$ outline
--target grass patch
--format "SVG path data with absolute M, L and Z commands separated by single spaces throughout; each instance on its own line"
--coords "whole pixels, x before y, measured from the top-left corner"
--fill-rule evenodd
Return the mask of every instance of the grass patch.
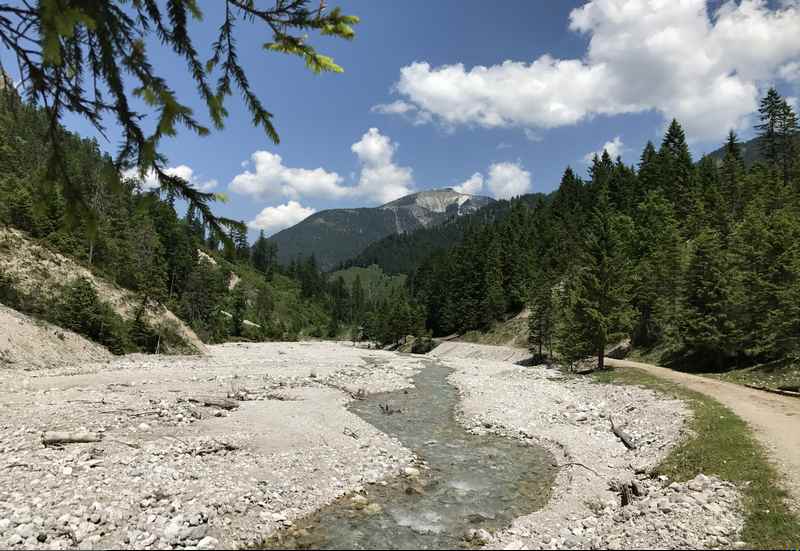
M 800 521 L 787 507 L 787 493 L 780 487 L 778 474 L 769 462 L 763 449 L 755 439 L 746 423 L 731 411 L 712 398 L 632 368 L 618 368 L 593 375 L 598 382 L 644 386 L 685 401 L 693 411 L 693 417 L 688 423 L 689 437 L 677 445 L 656 469 L 657 473 L 667 475 L 673 480 L 686 481 L 701 473 L 713 475 L 735 483 L 742 490 L 745 522 L 741 537 L 751 548 L 776 549 L 793 549 L 800 544 Z
M 787 390 L 794 390 L 800 387 L 800 365 L 795 361 L 784 359 L 742 367 L 732 367 L 724 371 L 710 372 L 706 369 L 685 369 L 686 363 L 672 356 L 666 348 L 656 348 L 646 350 L 634 349 L 627 359 L 668 367 L 672 369 L 743 385 L 748 384 L 773 388 L 783 388 Z

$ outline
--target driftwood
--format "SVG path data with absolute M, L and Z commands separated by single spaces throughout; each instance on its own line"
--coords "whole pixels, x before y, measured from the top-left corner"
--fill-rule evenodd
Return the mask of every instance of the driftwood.
M 358 439 L 359 437 L 358 433 L 355 431 L 346 426 L 345 426 L 343 430 L 343 434 L 347 436 L 349 436 L 355 439 Z
M 571 466 L 579 466 L 595 474 L 597 476 L 601 476 L 595 470 L 581 463 L 577 462 L 570 462 L 562 464 L 552 463 L 553 467 L 558 468 L 563 468 Z
M 631 491 L 631 485 L 626 483 L 621 486 L 620 490 L 621 506 L 624 507 L 630 504 L 632 500 Z
M 612 431 L 623 443 L 627 448 L 631 450 L 636 449 L 636 445 L 628 434 L 623 431 L 614 425 L 613 418 L 609 417 L 610 422 Z
M 230 410 L 238 408 L 239 405 L 238 401 L 220 397 L 206 396 L 196 396 L 187 398 L 188 402 L 198 403 L 204 406 L 216 407 L 221 409 Z
M 101 434 L 89 432 L 68 432 L 53 431 L 51 432 L 45 432 L 42 437 L 42 443 L 46 446 L 73 443 L 92 443 L 101 441 L 102 437 Z

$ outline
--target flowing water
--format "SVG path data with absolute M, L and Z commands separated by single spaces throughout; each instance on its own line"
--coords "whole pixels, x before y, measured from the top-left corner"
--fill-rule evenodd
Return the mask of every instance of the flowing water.
M 464 536 L 469 530 L 482 528 L 491 531 L 507 526 L 513 518 L 532 512 L 543 506 L 549 496 L 555 474 L 551 455 L 541 447 L 522 444 L 511 439 L 490 435 L 470 435 L 458 424 L 454 416 L 458 401 L 457 390 L 446 381 L 451 369 L 431 363 L 415 376 L 415 388 L 371 395 L 350 405 L 351 410 L 382 431 L 397 438 L 426 462 L 430 470 L 422 470 L 419 478 L 398 477 L 385 485 L 368 485 L 365 496 L 369 503 L 355 502 L 347 496 L 299 521 L 290 530 L 279 533 L 265 543 L 266 547 L 348 549 L 424 549 L 447 548 L 465 545 Z M 382 404 L 400 412 L 388 414 L 381 410 Z

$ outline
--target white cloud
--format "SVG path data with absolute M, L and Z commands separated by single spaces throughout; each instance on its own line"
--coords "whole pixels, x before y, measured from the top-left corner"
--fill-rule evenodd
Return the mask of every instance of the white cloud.
M 377 128 L 370 128 L 350 149 L 358 157 L 361 167 L 357 183 L 352 186 L 346 186 L 342 177 L 335 172 L 329 172 L 322 168 L 310 169 L 286 167 L 279 155 L 266 151 L 257 151 L 251 155 L 252 170 L 247 170 L 235 176 L 229 185 L 230 191 L 260 199 L 282 197 L 298 200 L 302 197 L 317 199 L 333 199 L 358 198 L 381 203 L 390 201 L 413 192 L 412 168 L 399 166 L 394 163 L 394 154 L 397 148 L 390 138 L 381 134 Z
M 705 0 L 592 0 L 571 12 L 569 29 L 590 36 L 588 50 L 581 59 L 557 59 L 545 54 L 529 63 L 508 60 L 490 67 L 478 66 L 467 69 L 460 63 L 435 67 L 426 62 L 415 62 L 402 68 L 396 87 L 407 113 L 413 105 L 419 113 L 448 127 L 464 124 L 497 127 L 549 128 L 574 124 L 598 116 L 657 110 L 667 118 L 678 117 L 692 139 L 719 139 L 731 128 L 739 128 L 756 108 L 760 89 L 770 78 L 793 78 L 800 49 L 800 9 L 797 2 L 787 2 L 773 11 L 765 0 L 727 1 L 710 14 Z
M 285 197 L 297 199 L 302 195 L 325 199 L 334 199 L 346 196 L 349 191 L 346 187 L 341 186 L 342 178 L 334 172 L 328 172 L 321 168 L 311 169 L 284 167 L 281 156 L 265 151 L 257 151 L 250 156 L 254 171 L 247 170 L 235 176 L 230 185 L 230 190 L 237 193 L 248 195 L 256 198 Z
M 800 85 L 800 62 L 794 61 L 796 62 L 790 62 L 784 65 L 779 69 L 778 74 L 781 78 L 789 82 L 793 82 Z
M 290 201 L 285 204 L 274 206 L 264 208 L 252 221 L 248 222 L 248 227 L 255 229 L 264 230 L 267 235 L 272 234 L 280 230 L 294 225 L 316 212 L 314 208 L 306 208 L 296 201 Z
M 541 135 L 534 131 L 529 128 L 525 128 L 524 133 L 527 140 L 533 142 L 540 142 L 544 139 Z
M 479 172 L 475 172 L 470 178 L 458 185 L 451 187 L 458 192 L 473 195 L 478 193 L 482 190 L 484 181 L 483 175 Z
M 418 107 L 402 100 L 397 100 L 387 104 L 379 104 L 372 106 L 370 110 L 376 113 L 390 115 L 399 115 L 411 121 L 415 125 L 425 124 L 432 121 L 431 114 L 425 111 L 418 109 Z
M 401 100 L 397 100 L 388 104 L 379 104 L 372 107 L 370 111 L 382 114 L 394 114 L 399 115 L 416 112 L 417 108 L 411 104 Z
M 168 167 L 163 171 L 170 176 L 176 176 L 186 181 L 193 188 L 202 192 L 208 192 L 216 188 L 218 184 L 217 180 L 213 179 L 205 180 L 195 174 L 193 169 L 186 165 L 179 165 L 175 167 Z M 145 174 L 144 178 L 140 178 L 139 172 L 135 167 L 122 172 L 123 178 L 137 179 L 141 179 L 142 187 L 145 191 L 156 189 L 160 186 L 155 171 L 151 169 Z
M 598 157 L 602 156 L 603 151 L 606 150 L 613 161 L 625 151 L 624 144 L 622 141 L 620 136 L 615 136 L 612 141 L 607 141 L 599 150 L 590 152 L 585 155 L 583 159 L 586 163 L 591 163 L 594 156 L 597 155 Z
M 530 192 L 531 180 L 531 176 L 529 172 L 523 169 L 519 163 L 502 162 L 492 164 L 489 169 L 489 174 L 487 187 L 496 198 L 505 199 L 524 194 Z
M 387 136 L 382 135 L 377 128 L 370 128 L 359 140 L 351 146 L 351 150 L 356 154 L 362 164 L 359 180 L 353 192 L 354 195 L 385 203 L 413 192 L 412 168 L 397 166 L 392 159 L 397 148 Z
M 513 147 L 509 144 L 505 142 L 500 142 L 496 147 L 497 150 L 501 150 L 510 148 Z

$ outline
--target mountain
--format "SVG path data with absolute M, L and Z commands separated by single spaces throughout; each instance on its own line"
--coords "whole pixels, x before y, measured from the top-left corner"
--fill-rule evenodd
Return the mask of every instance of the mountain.
M 323 270 L 331 270 L 343 262 L 357 255 L 369 245 L 389 235 L 409 233 L 419 228 L 428 228 L 476 211 L 494 202 L 491 198 L 460 193 L 450 188 L 415 193 L 374 208 L 332 209 L 316 213 L 297 224 L 274 235 L 269 239 L 278 245 L 278 261 L 285 265 L 293 259 L 314 255 Z
M 434 227 L 422 227 L 412 232 L 401 234 L 391 234 L 369 245 L 356 256 L 347 261 L 344 266 L 354 266 L 365 267 L 376 265 L 388 274 L 412 274 L 422 261 L 437 251 L 444 250 L 454 246 L 461 242 L 465 233 L 470 230 L 505 219 L 515 205 L 522 205 L 531 209 L 541 202 L 547 201 L 549 196 L 539 193 L 522 195 L 511 200 L 498 200 L 477 211 L 447 221 Z
M 740 146 L 742 153 L 742 157 L 746 166 L 750 166 L 758 161 L 763 160 L 763 155 L 760 146 L 760 139 L 757 137 L 741 143 Z M 708 156 L 711 157 L 721 163 L 725 156 L 725 145 L 709 153 Z

